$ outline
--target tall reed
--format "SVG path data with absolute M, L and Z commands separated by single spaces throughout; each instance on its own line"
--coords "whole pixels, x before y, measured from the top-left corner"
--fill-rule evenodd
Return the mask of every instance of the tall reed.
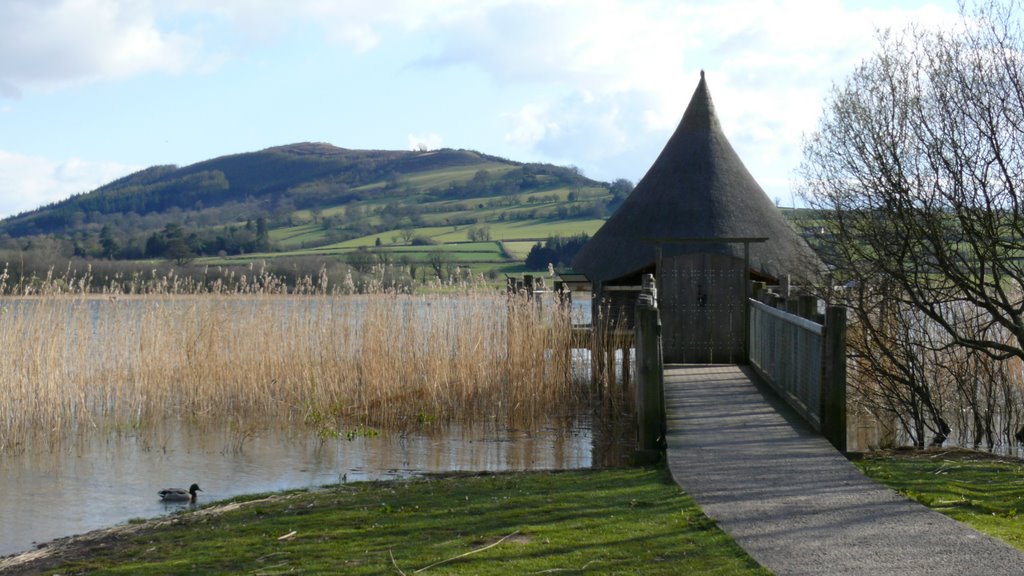
M 588 387 L 572 377 L 570 358 L 571 323 L 566 310 L 550 309 L 541 314 L 524 302 L 486 295 L 416 297 L 405 295 L 339 296 L 321 293 L 299 297 L 264 293 L 177 295 L 170 289 L 142 296 L 72 296 L 43 291 L 36 297 L 0 298 L 0 452 L 17 451 L 42 440 L 53 445 L 82 434 L 121 432 L 146 435 L 168 421 L 197 427 L 225 423 L 242 432 L 263 429 L 312 430 L 326 438 L 368 428 L 401 429 L 453 422 L 492 422 L 519 427 L 535 427 L 548 418 L 572 413 L 588 402 Z

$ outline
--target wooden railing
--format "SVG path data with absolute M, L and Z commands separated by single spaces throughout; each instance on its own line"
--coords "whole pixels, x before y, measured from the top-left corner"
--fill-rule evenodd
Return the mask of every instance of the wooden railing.
M 824 331 L 824 325 L 750 299 L 750 363 L 764 380 L 769 384 L 817 430 L 821 430 L 821 384 Z
M 846 451 L 846 310 L 841 307 L 827 307 L 823 324 L 751 299 L 749 303 L 749 329 L 748 356 L 749 363 L 762 379 L 766 382 L 812 426 L 841 451 Z M 636 386 L 635 395 L 637 418 L 638 458 L 648 459 L 663 450 L 665 429 L 663 362 L 660 318 L 653 276 L 645 275 L 643 288 L 635 309 Z M 815 306 L 792 306 L 811 315 Z
M 767 305 L 755 300 L 750 300 L 750 325 L 749 362 L 762 378 L 816 430 L 820 432 L 841 450 L 846 451 L 846 416 L 845 335 L 846 323 L 845 308 L 831 307 L 826 310 L 825 325 Z

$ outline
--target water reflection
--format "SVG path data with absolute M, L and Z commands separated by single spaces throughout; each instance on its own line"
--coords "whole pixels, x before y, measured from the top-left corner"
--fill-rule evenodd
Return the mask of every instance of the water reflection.
M 914 446 L 914 440 L 901 426 L 894 416 L 879 416 L 866 411 L 851 410 L 848 415 L 847 428 L 847 449 L 852 452 L 867 452 Z M 941 447 L 946 448 L 958 448 L 983 451 L 998 455 L 1024 459 L 1024 446 L 1006 442 L 1004 435 L 998 436 L 991 445 L 974 441 L 974 436 L 955 424 Z M 926 437 L 926 444 L 933 436 L 929 433 Z M 996 428 L 1003 424 L 997 418 Z
M 156 492 L 165 487 L 186 487 L 196 481 L 202 488 L 199 504 L 242 494 L 301 488 L 358 480 L 402 478 L 432 472 L 529 470 L 583 468 L 622 463 L 628 450 L 607 426 L 592 427 L 584 422 L 566 429 L 552 427 L 536 432 L 454 427 L 444 434 L 398 434 L 327 441 L 270 434 L 249 437 L 238 451 L 237 438 L 227 430 L 219 434 L 191 434 L 178 430 L 165 436 L 156 444 L 138 439 L 94 439 L 67 451 L 0 456 L 0 486 L 9 496 L 0 500 L 0 556 L 30 549 L 35 543 L 128 521 L 165 514 L 189 505 L 160 502 Z

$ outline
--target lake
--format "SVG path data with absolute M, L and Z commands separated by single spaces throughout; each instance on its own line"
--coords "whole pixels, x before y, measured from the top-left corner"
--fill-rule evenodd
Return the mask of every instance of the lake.
M 623 462 L 631 447 L 615 438 L 603 437 L 601 429 L 582 422 L 567 429 L 560 424 L 531 432 L 453 426 L 443 433 L 385 434 L 380 436 L 331 439 L 323 443 L 309 436 L 289 438 L 275 432 L 246 438 L 240 447 L 238 438 L 227 430 L 217 433 L 189 434 L 182 430 L 166 434 L 158 444 L 139 438 L 94 438 L 81 445 L 52 452 L 0 456 L 0 484 L 8 495 L 0 501 L 0 556 L 31 549 L 35 544 L 140 518 L 148 518 L 174 512 L 188 505 L 161 503 L 156 492 L 165 487 L 187 487 L 195 481 L 202 489 L 199 504 L 244 494 L 312 487 L 353 481 L 406 478 L 432 472 L 536 470 L 598 467 Z

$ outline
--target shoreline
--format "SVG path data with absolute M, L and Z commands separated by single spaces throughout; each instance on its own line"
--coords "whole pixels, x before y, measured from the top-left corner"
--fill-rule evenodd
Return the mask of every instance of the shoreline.
M 68 559 L 81 557 L 84 553 L 103 549 L 129 537 L 153 530 L 183 523 L 182 512 L 166 516 L 146 519 L 142 521 L 132 521 L 83 533 L 60 537 L 49 541 L 37 544 L 33 549 L 0 557 L 0 575 L 11 574 L 43 574 Z M 295 492 L 285 492 L 258 499 L 223 503 L 215 502 L 198 509 L 187 511 L 188 516 L 199 518 L 233 511 L 251 505 L 287 497 Z
M 410 573 L 444 563 L 447 574 L 543 573 L 565 570 L 654 574 L 703 573 L 727 566 L 727 574 L 760 576 L 767 573 L 708 518 L 672 480 L 666 468 L 613 468 L 565 471 L 438 474 L 410 480 L 348 483 L 307 491 L 286 492 L 222 502 L 172 516 L 125 524 L 51 541 L 34 550 L 0 559 L 0 575 L 85 574 L 116 572 L 142 575 L 176 573 L 239 573 L 296 571 L 311 574 L 357 574 Z
M 251 555 L 280 557 L 299 545 L 287 563 L 291 568 L 310 573 L 336 573 L 324 567 L 323 555 L 336 565 L 359 567 L 351 573 L 380 573 L 456 559 L 492 546 L 499 548 L 449 566 L 453 573 L 495 573 L 483 559 L 493 554 L 525 564 L 526 571 L 580 570 L 587 562 L 593 570 L 629 570 L 614 563 L 633 556 L 660 574 L 675 574 L 683 564 L 698 572 L 728 564 L 736 575 L 764 573 L 673 480 L 665 468 L 606 468 L 581 470 L 435 473 L 404 480 L 370 481 L 236 497 L 166 516 L 135 521 L 51 540 L 23 552 L 0 557 L 0 575 L 44 575 L 59 569 L 75 574 L 119 570 L 152 575 L 180 571 L 180 562 L 194 563 L 192 571 L 248 572 L 261 570 L 250 558 L 236 553 L 238 532 L 258 522 L 259 546 Z M 1021 547 L 1017 517 L 1011 513 L 993 516 L 987 507 L 971 519 L 946 508 L 952 500 L 906 490 L 921 479 L 938 482 L 951 480 L 951 466 L 964 467 L 980 486 L 1017 481 L 1022 461 L 964 449 L 896 450 L 853 458 L 862 472 L 929 506 Z M 623 539 L 624 530 L 650 531 L 647 541 L 660 541 L 661 549 L 629 548 L 640 536 Z M 905 472 L 908 485 L 894 484 L 893 474 L 909 467 Z M 325 519 L 309 519 L 305 525 L 297 524 L 306 514 L 326 514 Z M 534 559 L 550 553 L 553 546 L 558 555 L 538 564 Z M 384 537 L 375 533 L 383 529 L 400 532 Z M 997 511 L 1006 505 L 996 501 L 986 505 Z M 669 571 L 658 562 L 680 562 Z M 1016 472 L 992 471 L 996 463 Z M 571 527 L 552 526 L 572 518 Z M 594 556 L 596 548 L 613 557 Z M 214 551 L 196 552 L 209 543 Z M 948 474 L 935 476 L 936 465 Z

